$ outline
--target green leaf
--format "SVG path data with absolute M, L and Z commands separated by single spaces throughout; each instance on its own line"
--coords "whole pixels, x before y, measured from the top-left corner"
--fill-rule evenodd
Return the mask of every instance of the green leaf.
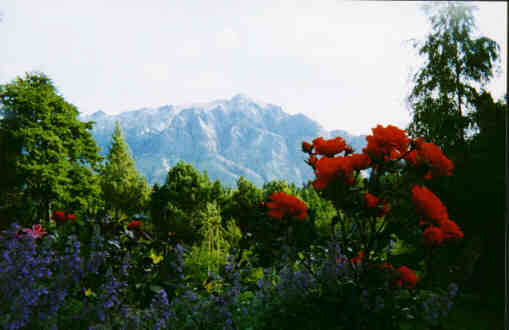
M 164 288 L 157 285 L 150 285 L 149 287 L 151 291 L 154 291 L 152 292 L 158 293 L 162 290 L 164 290 Z

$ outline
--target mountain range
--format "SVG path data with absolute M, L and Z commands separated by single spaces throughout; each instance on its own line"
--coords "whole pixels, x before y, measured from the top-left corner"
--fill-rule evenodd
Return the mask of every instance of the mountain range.
M 157 108 L 144 108 L 115 115 L 109 115 L 101 111 L 88 115 L 80 114 L 78 120 L 95 122 L 91 133 L 101 150 L 100 154 L 106 158 L 111 143 L 116 121 L 118 121 L 127 145 L 138 171 L 147 178 L 149 184 L 163 184 L 169 169 L 181 160 L 191 164 L 201 172 L 205 170 L 211 181 L 219 180 L 223 186 L 235 187 L 238 177 L 243 176 L 258 187 L 262 187 L 264 183 L 274 180 L 284 180 L 299 186 L 315 178 L 311 167 L 305 163 L 307 156 L 301 149 L 302 140 L 310 142 L 321 135 L 324 139 L 340 136 L 359 153 L 366 144 L 365 135 L 357 136 L 342 130 L 328 131 L 315 121 L 301 114 L 291 115 L 283 111 L 280 106 L 256 101 L 240 93 L 228 100 L 218 100 L 208 103 L 179 106 L 168 105 Z

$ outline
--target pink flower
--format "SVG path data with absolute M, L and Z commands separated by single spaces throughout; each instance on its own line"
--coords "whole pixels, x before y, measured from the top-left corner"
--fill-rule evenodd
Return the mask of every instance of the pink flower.
M 34 238 L 34 239 L 38 238 L 42 238 L 43 236 L 47 234 L 47 232 L 45 232 L 40 224 L 37 224 L 32 226 L 32 229 L 28 228 L 24 228 L 22 231 L 28 234 Z

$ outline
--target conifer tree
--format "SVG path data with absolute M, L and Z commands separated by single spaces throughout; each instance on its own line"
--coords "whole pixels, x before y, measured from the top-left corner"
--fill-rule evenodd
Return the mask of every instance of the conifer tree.
M 207 264 L 208 272 L 214 271 L 217 272 L 219 266 L 228 254 L 229 243 L 225 239 L 225 230 L 221 223 L 221 219 L 220 210 L 218 210 L 217 203 L 213 202 L 211 203 L 207 203 L 205 211 L 200 212 L 202 219 L 202 225 L 200 229 L 200 233 L 203 238 L 201 246 L 205 260 L 200 260 L 202 264 Z
M 134 165 L 134 162 L 130 155 L 118 122 L 116 122 L 115 129 L 112 138 L 112 143 L 107 156 L 107 161 L 101 173 L 101 186 L 104 196 L 107 211 L 112 211 L 116 221 L 123 217 L 131 216 L 138 212 L 145 210 L 150 193 L 150 188 L 145 179 L 137 171 Z

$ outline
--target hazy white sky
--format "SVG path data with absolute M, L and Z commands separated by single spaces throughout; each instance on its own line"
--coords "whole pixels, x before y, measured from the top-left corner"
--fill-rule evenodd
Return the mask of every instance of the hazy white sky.
M 226 1 L 188 0 L 184 1 L 156 0 L 147 1 L 117 0 L 58 1 L 54 0 L 3 0 L 0 4 L 1 21 L 0 84 L 6 83 L 28 71 L 42 71 L 50 77 L 66 100 L 77 106 L 80 112 L 91 113 L 100 110 L 113 114 L 145 107 L 157 107 L 168 104 L 179 105 L 229 98 L 238 93 L 266 102 L 282 106 L 284 111 L 291 114 L 302 113 L 319 122 L 327 129 L 343 129 L 355 134 L 369 134 L 377 124 L 393 124 L 405 129 L 411 118 L 404 101 L 411 88 L 410 76 L 422 63 L 415 51 L 406 41 L 412 38 L 422 40 L 431 29 L 420 7 L 423 2 L 359 1 Z M 505 94 L 507 67 L 507 2 L 471 2 L 480 8 L 475 15 L 479 33 L 497 41 L 501 48 L 501 74 L 487 86 L 497 99 Z

